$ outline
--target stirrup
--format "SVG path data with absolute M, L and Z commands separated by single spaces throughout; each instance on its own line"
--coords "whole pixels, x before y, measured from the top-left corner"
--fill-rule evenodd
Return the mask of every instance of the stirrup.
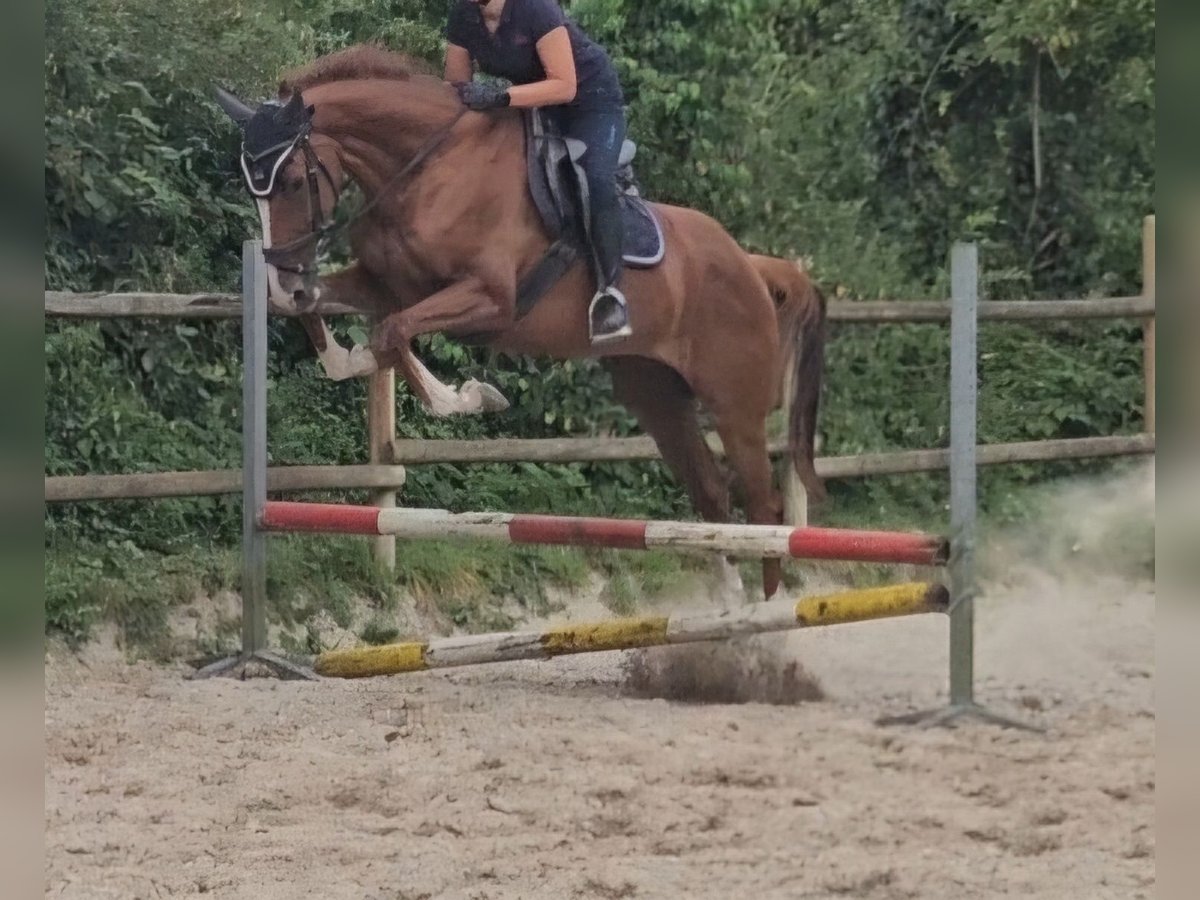
M 615 286 L 610 285 L 596 293 L 589 305 L 588 312 L 589 341 L 594 345 L 599 345 L 631 336 L 633 332 L 628 318 L 628 303 L 623 293 Z M 598 333 L 594 330 L 595 322 L 595 313 L 597 305 L 606 298 L 610 298 L 616 301 L 625 312 L 625 324 L 612 332 Z

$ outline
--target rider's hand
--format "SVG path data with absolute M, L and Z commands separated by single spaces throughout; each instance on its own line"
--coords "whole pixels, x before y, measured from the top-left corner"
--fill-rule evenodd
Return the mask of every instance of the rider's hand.
M 506 107 L 510 104 L 510 99 L 507 89 L 494 84 L 472 81 L 455 85 L 461 101 L 469 108 L 478 111 Z

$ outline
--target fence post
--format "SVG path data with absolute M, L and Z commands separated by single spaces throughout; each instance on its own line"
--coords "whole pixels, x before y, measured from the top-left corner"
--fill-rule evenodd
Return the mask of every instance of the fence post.
M 389 368 L 372 373 L 369 380 L 367 409 L 369 452 L 370 464 L 391 464 L 393 460 L 393 447 L 396 431 L 396 416 L 395 369 Z M 396 563 L 396 538 L 392 536 L 379 536 L 372 539 L 372 553 L 377 565 L 387 571 L 394 571 Z M 385 490 L 372 493 L 370 502 L 372 506 L 394 508 L 397 502 L 397 491 Z
M 1144 431 L 1151 434 L 1156 433 L 1156 317 L 1152 316 L 1143 321 L 1144 379 Z M 1155 274 L 1155 215 L 1144 217 L 1142 233 L 1142 260 L 1143 276 L 1142 293 L 1144 297 L 1152 298 L 1156 297 Z
M 977 336 L 978 324 L 978 250 L 975 244 L 955 243 L 951 253 L 951 282 L 952 304 L 951 320 L 950 473 L 951 600 L 950 611 L 950 705 L 959 708 L 973 705 L 974 637 L 974 602 L 976 591 L 974 564 L 976 529 Z
M 267 309 L 267 272 L 260 241 L 245 241 L 243 247 L 243 489 L 242 653 L 246 657 L 265 650 L 267 644 L 266 621 L 266 536 L 259 527 L 258 518 L 266 502 Z

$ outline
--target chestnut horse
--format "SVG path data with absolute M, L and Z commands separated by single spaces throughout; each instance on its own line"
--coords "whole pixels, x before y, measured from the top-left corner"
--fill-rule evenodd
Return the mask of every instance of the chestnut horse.
M 667 256 L 656 268 L 625 271 L 621 286 L 628 300 L 633 336 L 598 347 L 590 345 L 586 314 L 593 287 L 588 267 L 579 262 L 521 319 L 516 314 L 517 283 L 540 261 L 550 242 L 529 193 L 522 122 L 517 111 L 467 112 L 452 88 L 406 56 L 362 45 L 329 55 L 284 78 L 279 100 L 253 108 L 223 91 L 217 99 L 244 131 L 243 169 L 260 211 L 272 306 L 299 314 L 330 378 L 346 378 L 394 366 L 430 412 L 443 415 L 500 410 L 508 404 L 495 388 L 472 381 L 456 389 L 437 381 L 411 347 L 419 335 L 441 332 L 510 353 L 564 358 L 599 357 L 611 373 L 615 394 L 654 439 L 668 467 L 686 488 L 696 510 L 706 521 L 731 521 L 728 483 L 703 437 L 696 399 L 709 411 L 736 479 L 749 523 L 778 524 L 783 504 L 773 485 L 765 426 L 787 380 L 796 387 L 787 405 L 792 463 L 811 496 L 824 493 L 811 458 L 823 354 L 824 302 L 804 273 L 791 262 L 747 255 L 711 217 L 686 208 L 655 204 L 667 244 Z M 350 179 L 359 185 L 366 199 L 349 232 L 355 263 L 317 282 L 318 238 L 328 233 L 337 198 Z M 350 306 L 375 319 L 369 347 L 339 347 L 320 315 L 326 302 Z M 771 597 L 780 582 L 779 560 L 764 560 L 764 593 Z

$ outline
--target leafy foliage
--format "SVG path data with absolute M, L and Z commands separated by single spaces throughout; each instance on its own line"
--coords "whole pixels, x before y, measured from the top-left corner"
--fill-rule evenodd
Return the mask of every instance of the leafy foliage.
M 941 274 L 952 240 L 981 241 L 996 297 L 1132 290 L 1137 278 L 1139 218 L 1151 210 L 1153 167 L 1153 4 L 1147 0 L 1094 4 L 1047 0 L 1019 3 L 972 0 L 724 0 L 665 0 L 651 4 L 612 0 L 577 0 L 571 7 L 617 51 L 632 106 L 632 129 L 644 144 L 643 175 L 655 194 L 712 212 L 747 245 L 784 255 L 810 255 L 823 275 L 861 297 L 944 290 Z

